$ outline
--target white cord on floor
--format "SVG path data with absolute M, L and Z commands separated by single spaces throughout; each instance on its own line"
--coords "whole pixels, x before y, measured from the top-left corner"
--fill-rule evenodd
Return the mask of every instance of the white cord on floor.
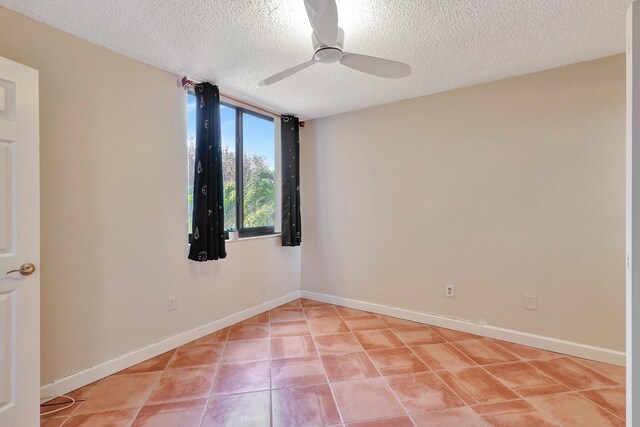
M 70 403 L 66 406 L 47 412 L 41 413 L 40 416 L 52 414 L 57 412 L 62 411 L 71 407 L 75 404 L 76 400 L 72 397 L 67 395 L 61 395 L 59 396 L 53 396 L 42 398 L 41 401 L 43 400 L 52 399 L 60 397 L 70 399 Z

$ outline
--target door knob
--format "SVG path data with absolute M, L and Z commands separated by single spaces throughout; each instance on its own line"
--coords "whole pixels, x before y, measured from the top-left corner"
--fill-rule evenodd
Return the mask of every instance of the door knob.
M 18 269 L 7 271 L 6 274 L 19 273 L 24 276 L 28 276 L 34 273 L 36 269 L 35 265 L 31 263 L 25 263 Z

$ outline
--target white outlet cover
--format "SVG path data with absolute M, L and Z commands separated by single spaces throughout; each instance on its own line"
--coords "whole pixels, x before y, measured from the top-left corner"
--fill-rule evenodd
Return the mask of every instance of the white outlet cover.
M 451 298 L 455 297 L 455 285 L 447 285 L 446 288 L 446 296 Z

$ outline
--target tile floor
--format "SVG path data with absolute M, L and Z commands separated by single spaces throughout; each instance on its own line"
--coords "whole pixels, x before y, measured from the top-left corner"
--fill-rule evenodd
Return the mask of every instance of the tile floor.
M 297 426 L 456 426 L 623 426 L 625 414 L 625 369 L 455 331 L 303 299 L 294 301 L 202 338 L 72 392 L 77 403 L 69 409 L 42 417 L 41 426 L 51 427 L 104 426 L 124 427 Z M 59 400 L 48 402 L 40 408 L 42 412 L 66 406 Z

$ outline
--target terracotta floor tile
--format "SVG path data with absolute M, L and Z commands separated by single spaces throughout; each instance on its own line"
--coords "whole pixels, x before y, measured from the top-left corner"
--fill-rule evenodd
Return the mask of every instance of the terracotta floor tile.
M 257 392 L 215 396 L 211 397 L 203 419 L 202 427 L 269 427 L 271 422 L 271 396 L 270 391 L 260 391 Z
M 326 303 L 318 301 L 302 298 L 300 300 L 302 307 L 310 307 L 327 306 L 331 306 L 331 304 Z
M 261 340 L 229 341 L 225 346 L 221 361 L 222 364 L 268 360 L 270 355 L 270 340 L 266 339 Z
M 277 307 L 278 308 L 300 308 L 302 307 L 300 299 L 296 299 Z
M 201 399 L 189 400 L 185 401 L 173 402 L 151 405 L 144 406 L 140 411 L 138 415 L 147 416 L 162 413 L 177 412 L 198 410 L 200 409 L 204 410 L 207 403 L 206 397 Z
M 173 356 L 173 355 L 176 350 L 172 350 L 159 355 L 147 360 L 137 364 L 115 374 L 115 375 L 124 374 L 141 373 L 161 371 L 165 369 L 167 365 Z
M 589 427 L 624 426 L 625 422 L 586 399 L 581 396 L 573 394 L 562 394 L 540 397 L 534 397 L 525 399 L 538 410 L 544 414 L 550 421 L 562 426 Z
M 541 427 L 562 427 L 558 424 L 547 421 L 543 414 L 536 410 L 532 411 L 498 414 L 482 417 L 490 426 L 503 427 L 514 427 L 521 426 L 526 427 L 530 426 Z
M 270 319 L 270 315 L 268 311 L 259 314 L 243 321 L 239 323 L 242 324 L 265 324 L 269 323 Z
M 270 311 L 270 323 L 279 322 L 283 322 L 304 320 L 305 319 L 303 311 L 300 307 L 297 309 L 274 309 Z
M 69 418 L 65 416 L 63 417 L 58 417 L 42 419 L 41 418 L 40 427 L 59 427 Z
M 144 373 L 120 375 L 114 375 L 103 380 L 89 396 L 86 400 L 81 403 L 72 415 L 77 415 L 108 411 L 123 409 L 138 408 L 142 406 L 161 376 L 161 372 Z
M 220 360 L 222 352 L 225 345 L 224 342 L 212 345 L 204 345 L 184 346 L 177 349 L 167 367 L 168 368 L 190 367 L 197 366 L 216 365 Z
M 473 340 L 458 342 L 451 344 L 457 349 L 475 362 L 481 365 L 483 365 L 519 361 L 518 357 L 510 353 L 490 340 Z
M 89 426 L 94 427 L 247 427 L 344 426 L 370 427 L 451 426 L 458 427 L 488 425 L 504 427 L 595 427 L 625 424 L 625 368 L 452 330 L 306 299 L 295 299 L 272 310 L 261 313 L 69 393 L 78 400 L 73 407 L 41 418 L 41 427 Z M 66 399 L 57 399 L 41 405 L 41 413 L 67 405 Z
M 387 382 L 408 413 L 416 413 L 447 409 L 465 405 L 434 373 L 419 373 L 417 374 L 394 376 L 386 378 Z
M 177 402 L 146 406 L 142 408 L 134 422 L 132 427 L 199 427 L 201 422 L 203 413 L 206 403 L 206 398 L 192 401 Z
M 382 330 L 374 330 L 353 332 L 355 337 L 366 350 L 392 348 L 403 347 L 404 343 L 389 329 L 384 329 Z
M 410 418 L 406 416 L 396 417 L 376 420 L 368 421 L 353 423 L 348 424 L 347 427 L 414 427 L 414 425 Z
M 581 392 L 580 394 L 605 409 L 624 420 L 626 417 L 626 400 L 625 389 L 622 387 L 615 387 L 617 388 L 594 390 Z
M 624 387 L 626 384 L 626 368 L 610 364 L 589 360 L 572 357 L 571 359 L 575 362 L 592 370 L 598 373 L 620 385 Z
M 455 348 L 449 343 L 441 344 L 421 345 L 411 347 L 415 354 L 430 368 L 434 371 L 447 370 L 455 370 L 464 368 L 477 366 L 477 364 Z
M 230 327 L 227 327 L 198 339 L 185 344 L 185 346 L 196 345 L 212 345 L 218 343 L 226 342 L 230 331 Z
M 323 318 L 321 319 L 314 319 L 308 320 L 308 324 L 311 332 L 314 335 L 328 334 L 345 333 L 350 332 L 348 327 L 341 318 Z
M 40 413 L 41 419 L 44 419 L 69 416 L 73 414 L 78 407 L 83 401 L 76 401 L 73 405 L 69 406 L 71 402 L 69 399 L 64 398 L 60 398 L 55 400 L 61 403 L 46 404 L 40 405 Z
M 402 348 L 396 348 L 377 350 L 371 350 L 367 352 L 374 364 L 379 370 L 381 374 L 386 376 L 390 375 L 394 375 L 414 373 L 427 371 L 430 369 L 408 348 L 404 347 Z
M 530 404 L 522 399 L 506 402 L 474 406 L 472 409 L 486 421 L 489 425 L 498 427 L 521 426 L 526 427 L 530 426 L 541 427 L 561 427 L 556 424 L 552 423 L 545 419 L 545 416 Z
M 467 406 L 462 408 L 457 408 L 440 411 L 417 414 L 411 416 L 417 427 L 485 427 L 485 425 L 481 418 Z
M 451 329 L 444 328 L 433 326 L 428 326 L 433 330 L 439 335 L 443 338 L 449 342 L 465 341 L 470 340 L 484 339 L 484 337 L 464 332 Z
M 348 327 L 353 331 L 358 331 L 380 329 L 387 329 L 386 324 L 380 320 L 377 316 L 371 315 L 366 316 L 352 317 L 345 317 L 343 318 Z
M 77 401 L 81 401 L 86 400 L 90 393 L 94 391 L 97 386 L 102 380 L 101 379 L 92 383 L 65 394 L 73 398 Z M 46 403 L 49 404 L 64 402 L 68 402 L 70 400 L 66 398 L 57 398 Z
M 264 324 L 249 324 L 247 325 L 237 324 L 232 326 L 229 332 L 228 339 L 229 341 L 246 340 L 250 340 L 261 339 L 269 337 L 269 326 Z
M 437 374 L 455 393 L 469 405 L 485 403 L 491 403 L 517 399 L 518 397 L 515 393 L 494 378 L 481 368 L 470 368 L 454 371 L 440 371 Z
M 302 320 L 303 321 L 298 321 L 275 323 L 271 324 L 271 336 L 274 337 L 301 336 L 306 335 L 311 335 L 306 321 Z
M 304 308 L 304 313 L 307 319 L 334 318 L 339 318 L 340 315 L 334 306 L 321 306 L 319 307 L 310 307 Z
M 174 412 L 160 413 L 142 417 L 138 416 L 132 425 L 132 427 L 201 427 L 202 414 L 203 410 L 195 410 L 193 411 Z
M 566 357 L 544 361 L 530 361 L 529 363 L 553 378 L 572 389 L 579 390 L 616 386 L 615 382 L 596 372 Z
M 350 317 L 369 316 L 373 315 L 372 313 L 360 310 L 344 307 L 340 306 L 336 306 L 336 308 L 340 315 L 344 317 Z
M 136 416 L 138 409 L 131 409 L 127 410 L 116 410 L 104 412 L 74 416 L 70 417 L 64 424 L 65 427 L 129 427 Z
M 207 397 L 211 386 L 216 369 L 216 366 L 205 366 L 201 367 L 195 367 L 168 369 L 164 371 L 158 383 L 153 390 L 147 402 L 147 405 L 185 400 L 193 400 Z
M 407 320 L 397 318 L 383 315 L 378 315 L 379 318 L 391 329 L 395 331 L 397 330 L 416 329 L 420 329 L 426 326 L 424 324 Z
M 379 373 L 365 352 L 356 352 L 358 353 L 335 354 L 330 354 L 321 356 L 322 361 L 327 375 L 330 382 L 336 382 L 369 378 L 378 377 Z
M 217 331 L 216 336 L 216 342 L 226 342 L 228 339 L 228 335 L 229 337 L 231 327 L 230 326 Z
M 271 358 L 275 359 L 316 356 L 317 354 L 316 348 L 312 336 L 296 336 L 294 337 L 289 337 L 273 338 L 271 341 Z
M 497 344 L 511 353 L 517 356 L 523 360 L 546 360 L 556 358 L 563 355 L 556 353 L 544 350 L 526 346 L 508 342 L 497 340 L 492 340 Z
M 271 385 L 272 389 L 287 387 L 296 387 L 300 386 L 322 384 L 327 382 L 326 376 L 321 362 L 318 357 L 302 357 L 297 358 L 273 360 L 271 366 Z
M 570 389 L 537 370 L 530 365 L 524 362 L 517 362 L 487 366 L 485 368 L 488 372 L 521 396 L 525 397 L 558 393 L 569 392 Z
M 505 402 L 495 403 L 476 405 L 471 408 L 481 416 L 487 416 L 499 414 L 512 413 L 520 413 L 528 411 L 535 411 L 534 407 L 523 399 L 518 399 Z
M 443 343 L 446 341 L 432 330 L 426 327 L 421 328 L 405 329 L 397 329 L 395 333 L 406 345 L 410 346 Z
M 362 347 L 356 339 L 351 333 L 345 333 L 343 334 L 337 334 L 316 336 L 315 339 L 316 347 L 320 355 L 321 354 L 329 354 L 348 353 L 362 351 Z
M 405 411 L 397 400 L 389 387 L 382 378 L 375 378 L 362 380 L 334 383 L 332 386 L 337 403 L 345 422 L 351 422 L 393 417 L 398 416 L 405 415 Z
M 259 362 L 254 362 L 224 365 L 220 365 L 214 382 L 212 394 L 216 395 L 223 394 L 239 393 L 266 390 L 270 388 L 270 365 L 268 361 L 261 361 Z
M 273 427 L 320 427 L 336 425 L 342 423 L 330 389 L 328 385 L 324 384 L 293 388 L 283 388 L 272 391 L 273 417 Z

